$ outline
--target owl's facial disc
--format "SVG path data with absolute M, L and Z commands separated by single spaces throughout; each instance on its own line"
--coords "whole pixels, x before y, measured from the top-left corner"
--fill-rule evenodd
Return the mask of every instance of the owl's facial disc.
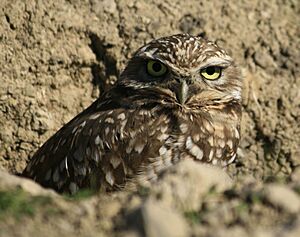
M 213 103 L 222 103 L 231 100 L 241 101 L 241 92 L 242 82 L 241 75 L 230 56 L 222 49 L 215 44 L 200 37 L 196 37 L 184 34 L 161 38 L 150 42 L 137 51 L 120 77 L 120 82 L 136 88 L 137 91 L 141 90 L 158 93 L 162 96 L 168 97 L 168 101 L 176 102 L 187 107 L 191 107 L 200 104 L 204 106 Z
M 200 70 L 195 73 L 192 73 L 188 76 L 184 78 L 177 79 L 175 83 L 177 82 L 179 85 L 175 87 L 175 91 L 176 97 L 179 103 L 183 105 L 192 95 L 198 93 L 202 90 L 200 85 L 199 84 L 201 84 L 200 80 L 204 80 L 211 81 L 217 80 L 221 77 L 223 68 L 219 66 L 210 66 L 202 68 Z M 195 86 L 194 84 L 198 84 L 198 86 L 197 85 Z

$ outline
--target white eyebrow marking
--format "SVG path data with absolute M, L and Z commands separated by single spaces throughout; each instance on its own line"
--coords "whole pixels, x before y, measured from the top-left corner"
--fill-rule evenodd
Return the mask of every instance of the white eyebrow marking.
M 148 51 L 139 52 L 138 55 L 139 56 L 144 57 L 142 56 L 147 57 L 154 59 L 155 58 L 154 55 L 158 49 L 156 48 L 154 48 Z
M 206 58 L 208 59 L 204 61 L 200 66 L 200 68 L 203 68 L 215 65 L 224 65 L 225 67 L 230 65 L 232 62 L 233 61 L 231 57 L 227 55 L 223 55 L 222 57 L 212 57 Z

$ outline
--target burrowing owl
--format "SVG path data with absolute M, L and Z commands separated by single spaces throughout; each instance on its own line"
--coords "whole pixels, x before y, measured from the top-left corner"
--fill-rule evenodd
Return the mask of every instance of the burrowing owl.
M 22 174 L 31 178 L 46 187 L 50 187 L 60 192 L 67 192 L 74 193 L 82 188 L 89 188 L 110 191 L 125 187 L 128 183 L 155 180 L 160 172 L 182 159 L 192 159 L 217 165 L 225 166 L 235 159 L 237 148 L 240 138 L 241 96 L 242 81 L 240 72 L 229 55 L 215 44 L 198 37 L 191 36 L 186 34 L 179 34 L 154 40 L 142 47 L 136 52 L 119 78 L 115 86 L 105 93 L 89 107 L 64 126 L 37 151 Z

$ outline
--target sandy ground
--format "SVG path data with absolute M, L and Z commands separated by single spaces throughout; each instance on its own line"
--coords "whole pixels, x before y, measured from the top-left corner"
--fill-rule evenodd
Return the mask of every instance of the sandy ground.
M 68 236 L 72 234 L 83 236 L 262 236 L 300 236 L 300 80 L 299 76 L 300 48 L 300 4 L 298 0 L 226 1 L 204 1 L 188 0 L 184 1 L 158 0 L 143 1 L 119 0 L 26 1 L 0 0 L 0 168 L 1 172 L 0 193 L 0 236 L 37 236 L 47 232 L 51 236 Z M 22 171 L 35 150 L 60 127 L 85 108 L 115 81 L 127 60 L 138 47 L 153 38 L 183 32 L 206 37 L 228 50 L 243 70 L 244 78 L 244 95 L 242 128 L 243 136 L 238 159 L 225 171 L 219 170 L 216 180 L 210 176 L 210 167 L 197 166 L 195 171 L 189 163 L 177 166 L 163 177 L 155 187 L 142 187 L 137 192 L 108 195 L 82 194 L 83 197 L 73 198 L 51 194 L 31 183 L 11 175 Z M 187 191 L 196 195 L 186 195 Z M 231 179 L 224 179 L 227 174 Z

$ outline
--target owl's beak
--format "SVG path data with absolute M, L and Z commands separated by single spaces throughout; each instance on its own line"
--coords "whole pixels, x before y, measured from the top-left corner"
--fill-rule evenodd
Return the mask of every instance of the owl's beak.
M 179 85 L 179 87 L 176 93 L 177 101 L 178 99 L 179 103 L 183 105 L 186 101 L 188 97 L 188 88 L 189 90 L 186 80 L 180 80 Z

